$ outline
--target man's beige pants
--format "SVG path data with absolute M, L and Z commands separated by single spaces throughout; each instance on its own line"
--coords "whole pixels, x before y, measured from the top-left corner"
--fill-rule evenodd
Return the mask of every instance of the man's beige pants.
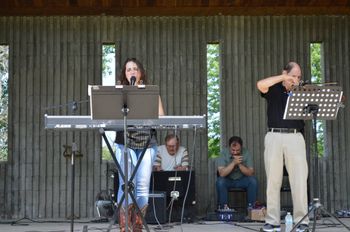
M 285 161 L 285 165 L 288 172 L 293 204 L 293 218 L 295 223 L 299 222 L 308 212 L 307 197 L 307 189 L 308 167 L 306 157 L 305 141 L 301 133 L 282 133 L 268 132 L 265 137 L 265 144 L 264 159 L 267 178 L 267 188 L 266 192 L 267 200 L 267 214 L 265 218 L 266 223 L 274 225 L 280 225 L 280 193 L 283 177 L 283 164 Z M 308 216 L 302 223 L 305 224 L 309 224 Z

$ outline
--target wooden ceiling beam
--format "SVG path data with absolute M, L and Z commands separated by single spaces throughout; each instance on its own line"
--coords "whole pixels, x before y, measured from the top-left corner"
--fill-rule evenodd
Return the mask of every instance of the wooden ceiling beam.
M 0 16 L 40 16 L 63 15 L 103 15 L 126 16 L 203 16 L 226 15 L 306 15 L 350 15 L 350 7 L 122 7 L 124 8 L 116 7 L 109 8 L 99 7 L 57 7 L 53 8 L 49 7 L 36 8 L 28 7 L 11 7 L 13 8 L 0 7 Z
M 350 14 L 350 0 L 248 0 L 155 0 L 1 0 L 0 16 L 22 16 L 26 15 L 31 16 L 70 15 L 103 15 L 126 16 L 202 16 L 225 15 L 346 15 Z

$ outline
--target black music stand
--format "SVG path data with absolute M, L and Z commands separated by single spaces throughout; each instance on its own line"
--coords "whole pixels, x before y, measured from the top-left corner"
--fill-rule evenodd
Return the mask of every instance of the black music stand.
M 117 167 L 119 174 L 124 181 L 124 185 L 122 187 L 124 191 L 117 208 L 119 210 L 124 199 L 127 205 L 128 201 L 128 197 L 130 196 L 137 210 L 140 214 L 144 225 L 147 231 L 149 231 L 148 226 L 136 202 L 136 199 L 133 194 L 134 187 L 133 180 L 145 153 L 154 134 L 152 132 L 146 144 L 136 165 L 129 180 L 128 175 L 128 163 L 127 122 L 128 118 L 141 120 L 154 119 L 158 119 L 159 115 L 159 86 L 118 86 L 91 86 L 89 90 L 91 99 L 91 115 L 92 119 L 106 120 L 111 119 L 115 120 L 119 119 L 123 119 L 124 125 L 124 173 L 118 162 L 106 136 L 103 129 L 100 130 L 110 153 Z M 110 231 L 113 221 L 115 221 L 118 210 L 115 210 L 113 218 L 107 231 Z M 126 222 L 125 227 L 128 228 L 128 211 L 126 207 L 125 214 Z
M 313 120 L 313 134 L 315 158 L 315 173 L 318 174 L 318 159 L 317 144 L 316 123 L 317 119 L 324 120 L 332 120 L 336 119 L 343 93 L 341 86 L 328 86 L 308 85 L 300 86 L 295 87 L 290 91 L 285 110 L 283 119 L 300 120 Z M 348 227 L 336 217 L 325 209 L 320 202 L 319 198 L 315 197 L 314 196 L 312 205 L 309 209 L 308 213 L 293 227 L 291 231 L 295 231 L 302 221 L 313 212 L 314 214 L 313 231 L 315 231 L 316 225 L 316 214 L 321 211 L 334 218 L 341 224 L 350 231 L 350 228 Z M 318 182 L 316 179 L 316 186 L 315 191 L 317 196 L 319 196 L 319 189 Z

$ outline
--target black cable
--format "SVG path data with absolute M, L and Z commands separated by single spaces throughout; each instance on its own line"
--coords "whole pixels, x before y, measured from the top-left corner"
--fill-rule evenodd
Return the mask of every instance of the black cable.
M 158 226 L 162 229 L 163 229 L 163 228 L 160 222 L 159 223 L 159 218 L 158 220 L 155 204 L 155 197 L 153 197 L 152 200 L 153 206 L 152 208 L 153 214 Z M 153 194 L 155 192 L 154 187 L 154 175 L 152 175 L 152 190 Z M 165 196 L 166 198 L 166 195 Z
M 244 226 L 237 223 L 232 223 L 233 225 L 238 227 L 243 228 L 247 230 L 256 231 L 260 231 L 260 229 L 254 229 L 247 226 Z M 259 226 L 260 228 L 260 225 Z
M 191 182 L 192 172 L 192 168 L 194 160 L 195 152 L 196 143 L 196 139 L 197 131 L 195 126 L 194 130 L 193 139 L 193 147 L 192 145 L 193 154 L 190 161 L 189 166 L 189 176 L 186 190 L 183 202 L 181 214 L 181 226 L 183 222 L 183 218 L 185 206 L 189 190 L 189 189 Z M 182 230 L 182 227 L 181 228 Z

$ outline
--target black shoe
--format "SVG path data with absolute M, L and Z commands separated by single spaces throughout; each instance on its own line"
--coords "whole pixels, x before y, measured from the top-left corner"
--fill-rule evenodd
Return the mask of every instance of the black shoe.
M 281 229 L 280 225 L 274 225 L 266 223 L 263 227 L 263 231 L 266 232 L 280 232 L 281 230 Z
M 296 232 L 305 232 L 309 231 L 309 226 L 306 224 L 302 224 L 298 225 L 298 226 L 296 230 Z

